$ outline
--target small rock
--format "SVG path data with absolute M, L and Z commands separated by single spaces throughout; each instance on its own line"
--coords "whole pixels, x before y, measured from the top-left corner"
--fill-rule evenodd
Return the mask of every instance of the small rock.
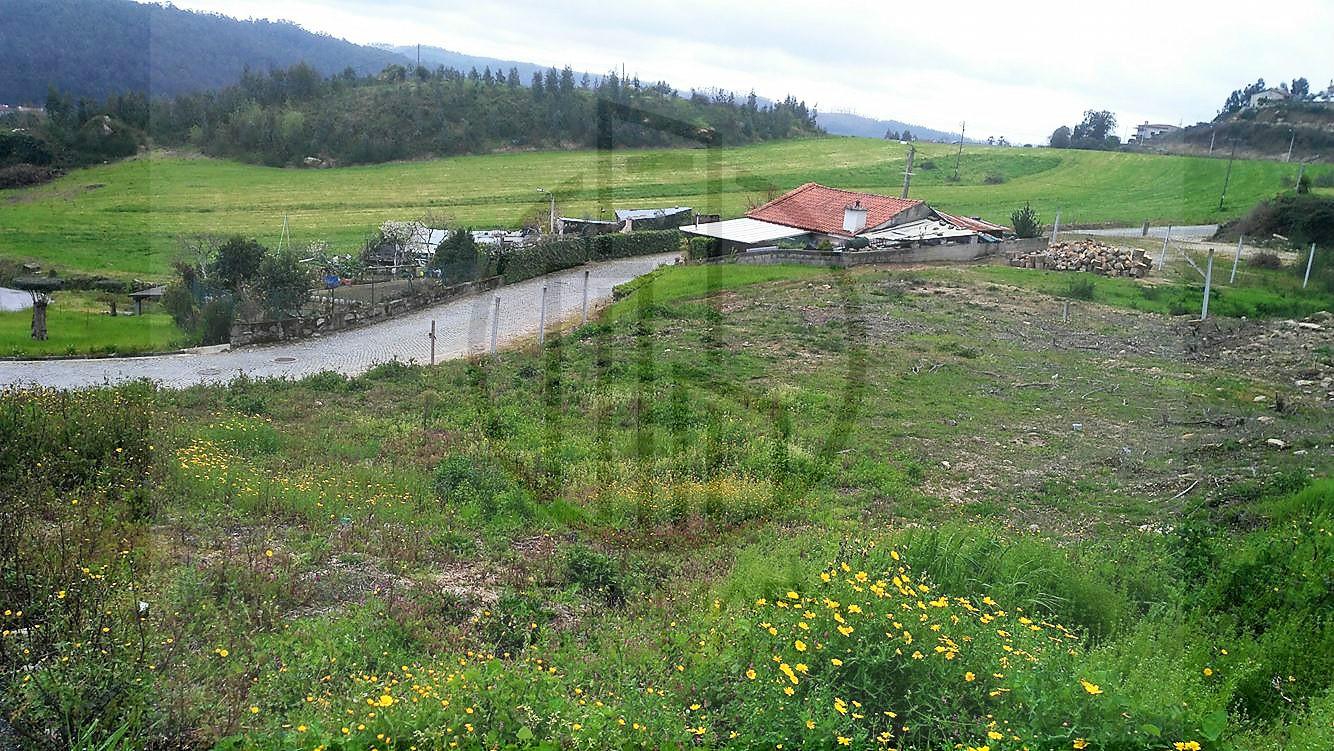
M 1263 395 L 1259 395 L 1253 398 L 1253 402 L 1258 403 L 1267 401 L 1267 397 Z
M 948 470 L 952 468 L 951 462 L 945 460 L 941 460 L 941 465 L 944 469 Z
M 1270 438 L 1272 439 L 1267 439 L 1266 444 L 1273 447 L 1280 449 L 1285 449 L 1287 445 L 1284 441 L 1274 438 Z
M 1267 415 L 1263 415 L 1256 418 L 1257 421 L 1263 424 L 1268 424 L 1274 421 L 1274 417 Z

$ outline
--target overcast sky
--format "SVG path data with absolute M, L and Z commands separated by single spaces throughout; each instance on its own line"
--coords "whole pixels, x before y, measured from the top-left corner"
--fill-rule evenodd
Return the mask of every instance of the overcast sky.
M 406 0 L 175 0 L 175 6 L 248 18 L 284 19 L 358 43 L 425 44 L 471 54 L 600 72 L 624 65 L 644 81 L 667 80 L 680 89 L 716 86 L 778 99 L 790 93 L 825 111 L 849 111 L 955 131 L 966 120 L 968 137 L 1006 136 L 1013 142 L 1042 142 L 1058 124 L 1074 124 L 1086 108 L 1114 110 L 1120 134 L 1142 121 L 1189 124 L 1212 118 L 1229 92 L 1260 76 L 1272 85 L 1303 75 L 1322 90 L 1334 73 L 1334 1 L 1322 0 L 1126 2 L 873 2 L 653 0 L 506 0 L 502 2 Z

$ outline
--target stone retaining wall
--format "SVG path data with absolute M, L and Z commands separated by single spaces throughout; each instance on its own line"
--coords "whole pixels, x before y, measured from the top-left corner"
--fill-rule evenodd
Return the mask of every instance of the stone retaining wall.
M 751 249 L 735 256 L 735 262 L 746 264 L 793 264 L 835 267 L 848 267 L 872 264 L 953 262 L 970 261 L 997 254 L 1009 243 L 978 243 L 974 244 L 954 244 L 894 249 L 846 251 L 787 249 L 773 247 L 763 247 Z
M 232 347 L 295 340 L 355 327 L 387 319 L 409 312 L 498 288 L 503 278 L 496 276 L 487 279 L 445 287 L 425 280 L 421 292 L 373 305 L 356 303 L 332 314 L 280 320 L 251 322 L 234 322 L 229 336 Z

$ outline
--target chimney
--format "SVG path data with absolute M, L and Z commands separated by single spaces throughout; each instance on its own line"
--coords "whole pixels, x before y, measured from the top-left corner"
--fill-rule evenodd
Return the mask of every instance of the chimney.
M 866 228 L 868 211 L 865 207 L 861 207 L 859 199 L 852 204 L 845 207 L 844 216 L 843 229 L 847 232 L 854 235 Z

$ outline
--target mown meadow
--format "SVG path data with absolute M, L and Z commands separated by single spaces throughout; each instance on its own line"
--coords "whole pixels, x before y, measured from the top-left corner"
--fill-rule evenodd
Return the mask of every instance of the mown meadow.
M 280 169 L 161 153 L 76 171 L 46 186 L 0 193 L 0 259 L 34 261 L 63 271 L 163 280 L 184 236 L 242 234 L 275 245 L 286 217 L 295 243 L 328 242 L 337 253 L 353 252 L 383 221 L 430 218 L 456 226 L 511 227 L 546 221 L 547 200 L 538 187 L 554 192 L 564 215 L 597 217 L 618 208 L 684 205 L 729 217 L 805 182 L 899 195 L 907 148 L 894 141 L 825 137 L 720 149 L 713 156 L 701 149 L 621 150 L 604 156 L 588 151 L 507 153 L 327 170 Z M 1048 224 L 1059 210 L 1064 224 L 1214 223 L 1242 215 L 1258 201 L 1293 186 L 1296 165 L 1262 161 L 1236 161 L 1224 209 L 1218 209 L 1227 160 L 1035 148 L 965 147 L 954 180 L 956 153 L 948 144 L 918 144 L 912 195 L 949 211 L 1008 223 L 1011 212 L 1030 201 Z
M 153 749 L 745 748 L 750 749 L 1328 749 L 1334 740 L 1334 629 L 1329 622 L 1334 531 L 1327 390 L 1311 384 L 1334 368 L 1328 332 L 1252 321 L 1253 333 L 1274 337 L 1272 358 L 1247 359 L 1169 316 L 1081 301 L 1063 322 L 1061 298 L 951 271 L 825 270 L 700 266 L 665 269 L 635 283 L 597 321 L 497 358 L 424 367 L 393 362 L 356 379 L 326 372 L 306 379 L 163 391 L 144 383 L 75 393 L 6 391 L 0 398 L 0 484 L 13 501 L 0 519 L 2 732 L 26 748 Z

